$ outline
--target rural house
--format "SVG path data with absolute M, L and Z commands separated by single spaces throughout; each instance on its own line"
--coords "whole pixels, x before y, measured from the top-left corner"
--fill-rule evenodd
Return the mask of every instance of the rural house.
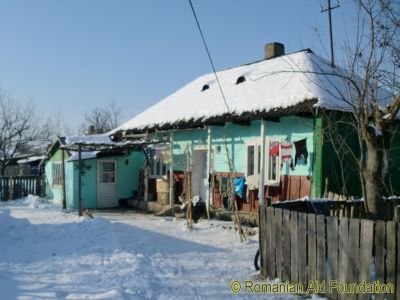
M 150 162 L 145 182 L 145 200 L 169 199 L 170 204 L 176 203 L 183 190 L 184 170 L 191 169 L 192 196 L 196 195 L 215 208 L 228 208 L 228 201 L 230 174 L 229 161 L 233 162 L 233 177 L 244 177 L 245 182 L 237 196 L 239 208 L 244 211 L 257 211 L 260 194 L 274 202 L 284 200 L 298 199 L 306 196 L 323 197 L 325 181 L 329 177 L 329 189 L 340 193 L 342 185 L 346 184 L 350 195 L 360 196 L 357 172 L 350 168 L 344 183 L 339 171 L 340 166 L 330 141 L 324 133 L 325 118 L 321 111 L 344 113 L 350 109 L 342 99 L 342 94 L 347 90 L 346 85 L 340 77 L 330 75 L 336 72 L 328 62 L 308 49 L 288 54 L 284 54 L 284 46 L 279 43 L 265 45 L 265 59 L 217 72 L 218 82 L 214 73 L 201 76 L 111 132 L 114 140 L 150 139 L 165 140 L 165 143 L 147 147 L 147 152 Z
M 66 208 L 78 208 L 79 204 L 79 182 L 81 179 L 81 197 L 84 208 L 94 208 L 115 207 L 119 205 L 122 200 L 135 197 L 138 190 L 139 174 L 139 170 L 143 165 L 143 156 L 140 151 L 124 145 L 117 145 L 104 135 L 92 135 L 90 136 L 66 137 L 61 137 L 52 145 L 47 154 L 47 158 L 45 162 L 45 174 L 46 196 L 53 201 L 60 204 L 65 200 Z M 82 149 L 81 156 L 81 177 L 79 180 L 79 153 L 76 149 L 76 145 L 81 145 Z

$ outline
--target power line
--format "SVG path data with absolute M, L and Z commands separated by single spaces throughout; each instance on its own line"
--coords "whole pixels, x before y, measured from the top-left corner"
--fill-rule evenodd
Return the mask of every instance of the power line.
M 337 0 L 337 4 L 335 6 L 331 6 L 331 0 L 328 0 L 328 4 L 327 8 L 324 8 L 321 4 L 321 12 L 325 12 L 328 11 L 329 19 L 330 40 L 331 59 L 331 66 L 333 67 L 335 66 L 334 59 L 333 41 L 332 24 L 332 19 L 331 12 L 332 10 L 337 8 L 340 7 L 339 0 Z
M 199 22 L 194 8 L 191 0 L 188 0 L 191 7 L 192 12 L 194 17 L 200 34 L 202 39 L 202 41 L 206 51 L 215 76 L 221 93 L 223 100 L 228 111 L 229 114 L 230 112 L 230 110 L 228 105 L 221 85 L 218 77 L 216 71 L 213 61 L 206 42 L 204 36 Z

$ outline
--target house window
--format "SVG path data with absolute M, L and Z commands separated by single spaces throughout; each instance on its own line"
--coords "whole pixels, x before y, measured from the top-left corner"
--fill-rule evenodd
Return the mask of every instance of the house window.
M 254 175 L 254 171 L 255 161 L 254 151 L 255 145 L 248 145 L 247 148 L 247 176 L 251 176 Z
M 266 181 L 267 185 L 279 185 L 280 181 L 281 158 L 280 155 L 281 154 L 280 143 L 276 141 L 268 141 L 267 146 L 268 151 L 267 152 L 266 163 L 267 161 L 266 168 Z
M 280 167 L 281 163 L 280 150 L 280 143 L 277 141 L 269 141 L 267 140 L 265 144 L 265 166 L 264 179 L 266 185 L 275 186 L 279 185 L 280 181 Z M 259 183 L 259 175 L 261 172 L 261 140 L 255 140 L 246 142 L 245 150 L 245 160 L 246 164 L 245 169 L 246 182 L 252 186 L 258 187 Z
M 152 160 L 152 166 L 151 170 L 150 177 L 155 178 L 159 178 L 163 177 L 167 175 L 167 171 L 169 168 L 169 164 L 165 163 L 163 155 L 158 157 L 153 157 Z
M 246 143 L 246 172 L 246 176 L 257 176 L 260 174 L 261 168 L 261 142 L 257 141 L 250 141 Z
M 261 166 L 261 145 L 260 140 L 256 139 L 257 140 L 251 140 L 246 142 L 245 147 L 245 169 L 246 183 L 249 189 L 258 188 L 259 184 L 259 177 Z
M 101 162 L 100 167 L 100 182 L 103 183 L 114 183 L 115 181 L 115 163 L 113 162 Z
M 62 185 L 62 164 L 60 163 L 53 163 L 52 166 L 52 185 Z

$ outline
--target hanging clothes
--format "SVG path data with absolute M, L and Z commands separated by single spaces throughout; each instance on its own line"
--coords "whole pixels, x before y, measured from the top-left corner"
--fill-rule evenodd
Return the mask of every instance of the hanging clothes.
M 272 156 L 278 156 L 279 154 L 279 143 L 277 142 L 273 142 L 270 144 L 269 155 Z
M 243 199 L 244 197 L 245 178 L 245 177 L 237 177 L 236 179 L 235 177 L 234 190 L 235 195 L 236 195 Z
M 292 159 L 292 150 L 293 146 L 292 143 L 286 142 L 282 142 L 281 145 L 281 155 L 282 161 L 286 163 L 290 163 Z
M 304 158 L 304 163 L 307 164 L 308 152 L 307 150 L 306 139 L 304 139 L 294 142 L 296 152 L 295 157 L 295 165 L 297 165 L 297 160 L 302 158 L 303 156 Z
M 295 170 L 294 169 L 292 158 L 292 154 L 293 144 L 289 142 L 282 142 L 281 145 L 281 154 L 282 162 L 285 163 L 290 166 L 291 170 Z

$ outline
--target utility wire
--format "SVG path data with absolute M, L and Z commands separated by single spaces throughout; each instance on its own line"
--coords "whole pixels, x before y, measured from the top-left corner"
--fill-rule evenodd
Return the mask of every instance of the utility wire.
M 230 110 L 224 93 L 218 77 L 217 74 L 211 55 L 208 48 L 199 22 L 194 8 L 191 0 L 188 0 L 191 7 L 192 12 L 194 17 L 200 34 L 202 39 L 202 41 L 206 51 L 215 76 L 221 93 L 223 100 L 228 111 L 229 114 L 230 112 Z

